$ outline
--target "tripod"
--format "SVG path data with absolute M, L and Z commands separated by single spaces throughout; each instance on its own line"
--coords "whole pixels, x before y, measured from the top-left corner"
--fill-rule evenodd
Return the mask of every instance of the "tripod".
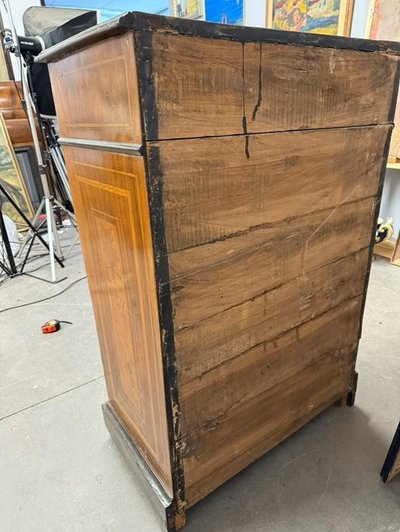
M 56 261 L 62 264 L 62 252 L 58 236 L 56 222 L 53 209 L 54 203 L 54 199 L 50 192 L 48 183 L 50 178 L 49 167 L 44 161 L 36 127 L 34 112 L 38 118 L 40 125 L 40 115 L 30 92 L 27 73 L 28 67 L 24 62 L 22 56 L 19 46 L 19 40 L 13 23 L 9 0 L 5 0 L 11 23 L 12 40 L 8 39 L 8 49 L 14 52 L 20 63 L 21 79 L 26 112 L 32 136 L 43 192 L 43 197 L 32 224 L 29 224 L 31 231 L 26 237 L 22 246 L 23 251 L 29 239 L 31 239 L 26 257 L 24 263 L 25 264 L 28 256 L 33 244 L 34 236 L 38 236 L 38 232 L 34 227 L 40 215 L 45 211 L 48 237 L 48 247 L 50 261 L 51 281 L 53 283 L 57 282 L 56 271 L 55 267 Z
M 14 277 L 17 275 L 22 275 L 28 258 L 30 249 L 33 245 L 35 237 L 39 240 L 50 253 L 50 246 L 42 237 L 39 232 L 29 220 L 24 213 L 18 206 L 3 185 L 0 182 L 0 229 L 3 243 L 6 253 L 8 262 L 8 266 L 4 263 L 0 261 L 0 268 L 10 277 Z M 3 219 L 1 195 L 5 197 L 15 210 L 21 217 L 29 228 L 32 234 L 30 245 L 27 253 L 22 263 L 19 272 L 16 266 L 9 239 L 6 227 Z M 64 265 L 60 258 L 53 252 L 53 258 L 62 268 Z

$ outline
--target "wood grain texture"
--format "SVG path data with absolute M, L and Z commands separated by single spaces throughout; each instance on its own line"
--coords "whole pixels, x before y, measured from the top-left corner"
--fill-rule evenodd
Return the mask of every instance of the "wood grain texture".
M 225 238 L 236 233 L 267 224 L 277 224 L 286 219 L 301 216 L 363 198 L 375 195 L 377 191 L 384 147 L 391 126 L 382 126 L 318 131 L 308 131 L 250 136 L 249 144 L 250 159 L 245 156 L 245 137 L 233 137 L 149 143 L 148 154 L 153 179 L 158 179 L 162 182 L 165 226 L 167 247 L 169 253 Z
M 264 236 L 248 234 L 237 238 L 238 246 L 246 242 L 249 248 L 235 253 L 234 246 L 231 246 L 229 256 L 221 255 L 215 263 L 179 278 L 171 282 L 171 294 L 174 311 L 174 322 L 176 331 L 192 326 L 212 316 L 219 316 L 230 308 L 238 308 L 242 303 L 255 298 L 274 288 L 300 276 L 306 277 L 318 268 L 369 246 L 375 201 L 368 199 L 306 217 L 273 230 L 264 231 Z M 367 262 L 353 263 L 355 270 L 364 271 Z M 259 245 L 250 246 L 252 236 L 264 239 Z M 201 247 L 193 248 L 192 257 L 201 255 Z M 224 251 L 228 249 L 228 245 L 218 245 L 219 249 Z M 221 243 L 214 243 L 211 247 Z
M 180 382 L 182 386 L 196 378 L 201 378 L 203 374 L 237 356 L 264 341 L 269 340 L 330 309 L 346 299 L 362 294 L 364 288 L 365 274 L 368 258 L 368 251 L 364 250 L 303 275 L 270 291 L 265 292 L 225 311 L 184 330 L 177 332 L 175 345 L 179 356 L 179 368 Z M 358 336 L 358 329 L 354 329 L 354 337 Z
M 389 115 L 397 69 L 397 58 L 344 50 L 293 47 L 289 55 L 283 44 L 273 47 L 263 44 L 248 44 L 245 49 L 246 113 L 248 117 L 247 128 L 249 132 L 277 131 L 293 129 L 301 129 L 387 123 L 393 119 Z
M 0 82 L 0 111 L 5 119 L 6 125 L 10 139 L 14 147 L 31 145 L 33 142 L 31 133 L 27 117 L 22 105 L 21 100 L 23 92 L 20 82 L 6 81 L 4 82 Z
M 26 116 L 21 103 L 21 98 L 23 93 L 22 89 L 21 82 L 8 81 L 0 82 L 0 109 L 4 116 L 5 120 L 16 118 L 22 118 L 26 117 Z
M 106 142 L 143 144 L 143 158 L 72 147 L 65 148 L 112 409 L 172 498 L 167 527 L 172 531 L 184 524 L 185 510 L 306 423 L 324 409 L 354 392 L 355 366 L 370 260 L 371 244 L 392 124 L 399 60 L 393 47 L 357 41 L 220 26 L 131 14 L 72 40 L 69 53 L 64 45 L 44 56 L 55 61 L 50 68 L 62 137 Z
M 20 146 L 24 146 L 33 144 L 33 142 L 30 127 L 27 118 L 22 118 L 18 119 L 11 119 L 6 121 L 7 129 L 12 143 L 14 147 Z
M 395 57 L 348 50 L 342 50 L 303 46 L 291 46 L 289 51 L 287 45 L 266 43 L 262 44 L 234 42 L 230 40 L 216 40 L 198 37 L 188 39 L 183 36 L 157 32 L 152 35 L 152 69 L 156 74 L 153 78 L 158 125 L 158 132 L 153 132 L 146 128 L 147 140 L 184 138 L 300 129 L 352 126 L 387 123 L 398 61 Z
M 189 507 L 236 473 L 277 444 L 321 411 L 341 397 L 347 391 L 349 370 L 352 365 L 356 345 L 341 348 L 337 348 L 330 352 L 321 353 L 314 363 L 304 367 L 301 373 L 290 376 L 233 410 L 231 414 L 212 421 L 186 437 L 187 455 L 185 462 L 186 494 Z M 314 341 L 321 342 L 321 337 L 317 336 Z
M 278 322 L 276 314 L 271 320 L 265 320 L 265 326 L 271 329 L 262 337 L 267 339 L 234 357 L 225 359 L 212 369 L 203 373 L 197 378 L 182 386 L 181 402 L 184 419 L 183 424 L 186 433 L 191 433 L 203 427 L 213 427 L 217 420 L 229 415 L 235 410 L 273 386 L 296 374 L 301 378 L 301 372 L 308 366 L 317 364 L 323 354 L 356 343 L 354 332 L 359 326 L 361 303 L 361 296 L 345 298 L 343 293 L 325 306 L 321 304 L 315 312 L 310 312 L 308 316 L 309 320 L 304 323 L 293 318 L 293 310 L 288 308 L 286 323 L 273 329 Z M 283 318 L 286 301 L 282 300 L 280 313 Z M 354 290 L 345 294 L 350 297 L 358 291 Z M 341 331 L 339 341 L 337 337 L 337 330 Z M 339 305 L 331 309 L 338 301 Z
M 142 144 L 141 129 L 133 37 L 130 32 L 105 41 L 97 43 L 89 49 L 81 51 L 49 66 L 58 120 L 59 120 L 61 137 Z M 80 106 L 79 99 L 84 103 Z
M 153 260 L 143 162 L 143 158 L 79 148 L 64 147 L 82 243 L 82 247 L 99 338 L 109 396 L 113 406 L 118 413 L 149 463 L 168 490 L 172 492 L 163 383 L 163 377 Z

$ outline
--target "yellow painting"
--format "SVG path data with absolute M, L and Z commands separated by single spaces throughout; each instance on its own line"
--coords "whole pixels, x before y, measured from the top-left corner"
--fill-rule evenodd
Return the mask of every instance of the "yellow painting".
M 29 198 L 14 152 L 2 114 L 0 112 L 0 183 L 25 215 L 29 218 L 33 215 L 32 208 Z M 2 203 L 2 212 L 10 218 L 17 224 L 19 229 L 26 225 L 23 219 L 0 190 L 0 200 Z
M 280 30 L 305 32 L 332 35 L 349 35 L 350 33 L 354 0 L 267 0 L 267 27 Z

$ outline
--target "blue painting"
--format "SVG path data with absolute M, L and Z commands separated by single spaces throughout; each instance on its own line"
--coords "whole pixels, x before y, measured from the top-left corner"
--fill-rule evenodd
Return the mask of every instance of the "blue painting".
M 212 22 L 225 24 L 242 25 L 243 23 L 243 0 L 205 0 L 205 20 Z

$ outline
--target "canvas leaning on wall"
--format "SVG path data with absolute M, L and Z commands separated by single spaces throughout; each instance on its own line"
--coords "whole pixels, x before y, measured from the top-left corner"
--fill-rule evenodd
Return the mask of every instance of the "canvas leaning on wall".
M 28 218 L 32 217 L 33 213 L 31 204 L 14 152 L 2 114 L 0 112 L 0 183 L 25 215 Z M 4 195 L 0 193 L 0 201 L 2 205 L 2 212 L 15 222 L 19 229 L 26 227 L 24 221 Z
M 323 34 L 349 36 L 350 34 L 354 4 L 354 0 L 267 0 L 266 12 L 267 14 L 266 26 L 269 28 L 291 31 L 297 31 Z

